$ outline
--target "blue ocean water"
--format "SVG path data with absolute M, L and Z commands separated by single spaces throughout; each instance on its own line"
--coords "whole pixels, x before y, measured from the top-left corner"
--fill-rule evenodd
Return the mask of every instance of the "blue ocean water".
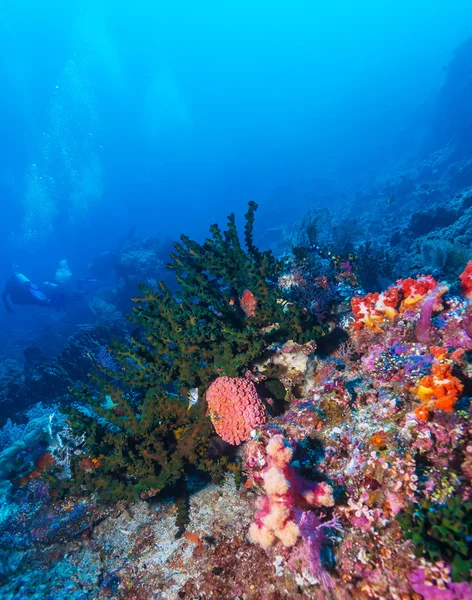
M 0 305 L 0 427 L 10 418 L 25 423 L 27 410 L 39 401 L 51 405 L 68 390 L 58 388 L 62 375 L 49 374 L 48 362 L 63 353 L 70 337 L 97 327 L 126 331 L 124 320 L 140 282 L 156 288 L 158 278 L 176 285 L 163 266 L 181 232 L 201 242 L 214 222 L 222 223 L 234 211 L 241 228 L 248 201 L 257 201 L 256 242 L 283 257 L 291 230 L 312 206 L 331 211 L 335 224 L 349 217 L 354 244 L 369 242 L 391 249 L 395 267 L 361 282 L 365 292 L 378 291 L 393 281 L 430 267 L 446 277 L 458 276 L 424 237 L 435 229 L 420 211 L 429 209 L 444 228 L 460 218 L 448 202 L 472 187 L 469 159 L 471 149 L 472 15 L 470 0 L 363 0 L 267 2 L 125 0 L 18 0 L 0 5 L 0 210 L 0 287 L 5 287 L 6 307 Z M 36 286 L 30 292 L 37 300 L 23 302 L 7 285 L 18 272 Z M 70 380 L 87 382 L 86 362 L 75 371 Z M 94 339 L 103 352 L 116 330 Z M 463 235 L 464 266 L 470 254 L 470 239 Z M 90 351 L 83 343 L 80 359 Z M 409 257 L 416 243 L 417 258 Z
M 87 267 L 96 255 L 112 249 L 132 225 L 139 236 L 205 235 L 209 223 L 223 220 L 231 210 L 241 215 L 249 198 L 258 200 L 262 224 L 257 233 L 296 221 L 312 202 L 337 208 L 370 178 L 389 171 L 402 158 L 421 153 L 429 132 L 431 105 L 445 78 L 445 69 L 456 47 L 467 38 L 472 18 L 467 1 L 443 2 L 342 2 L 331 5 L 311 2 L 279 3 L 181 3 L 72 1 L 66 4 L 53 0 L 40 4 L 23 0 L 0 9 L 2 68 L 0 185 L 2 210 L 0 245 L 1 256 L 0 280 L 4 281 L 17 269 L 36 282 L 52 279 L 60 261 L 66 259 L 75 278 L 87 276 Z M 8 331 L 12 320 L 2 312 L 0 322 L 1 330 Z

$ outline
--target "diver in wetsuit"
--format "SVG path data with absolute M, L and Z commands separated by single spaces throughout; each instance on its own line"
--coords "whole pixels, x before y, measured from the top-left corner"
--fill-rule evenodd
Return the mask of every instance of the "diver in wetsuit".
M 37 284 L 34 283 L 21 273 L 15 273 L 6 283 L 2 296 L 2 298 L 5 308 L 8 312 L 13 313 L 10 303 L 21 305 L 49 306 L 51 301 L 46 296 L 40 289 Z
M 50 307 L 58 309 L 64 309 L 68 305 L 74 302 L 79 301 L 89 294 L 95 291 L 98 287 L 99 283 L 97 279 L 87 278 L 83 278 L 76 280 L 76 290 L 72 291 L 66 290 L 62 285 L 52 282 L 44 282 L 43 287 L 45 293 L 50 299 Z
M 66 305 L 81 299 L 87 294 L 93 292 L 98 286 L 98 280 L 88 278 L 80 279 L 76 282 L 77 290 L 73 292 L 66 292 L 56 283 L 44 282 L 44 289 L 45 293 L 40 289 L 38 285 L 30 281 L 27 277 L 20 273 L 15 273 L 6 283 L 2 298 L 5 308 L 8 312 L 13 313 L 10 302 L 17 305 L 28 305 L 45 306 L 58 309 L 63 309 Z

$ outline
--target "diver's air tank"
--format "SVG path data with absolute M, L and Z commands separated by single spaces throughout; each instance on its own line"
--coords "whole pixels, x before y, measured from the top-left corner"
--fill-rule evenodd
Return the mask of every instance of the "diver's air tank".
M 23 286 L 24 284 L 31 283 L 31 281 L 24 275 L 18 272 L 19 273 L 15 273 L 12 277 L 12 281 L 18 285 L 19 286 Z

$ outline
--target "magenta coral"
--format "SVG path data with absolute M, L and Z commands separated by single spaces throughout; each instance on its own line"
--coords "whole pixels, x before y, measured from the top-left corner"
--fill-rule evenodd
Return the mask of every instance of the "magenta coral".
M 432 327 L 431 320 L 436 302 L 437 300 L 434 289 L 426 298 L 421 309 L 420 317 L 416 327 L 416 338 L 420 343 L 428 344 L 432 342 Z
M 253 382 L 242 378 L 233 378 L 225 376 L 217 378 L 210 386 L 206 394 L 206 398 L 211 419 L 217 433 L 225 441 L 234 445 L 238 445 L 249 438 L 251 431 L 259 427 L 265 423 L 266 417 L 264 406 L 257 392 Z
M 466 583 L 455 583 L 449 582 L 446 587 L 437 587 L 431 583 L 426 581 L 424 570 L 420 569 L 416 569 L 410 576 L 410 582 L 414 592 L 421 595 L 426 600 L 466 600 L 472 598 L 472 586 Z
M 265 466 L 259 475 L 262 481 L 266 496 L 260 497 L 256 505 L 258 510 L 255 516 L 255 521 L 250 528 L 250 536 L 253 542 L 258 544 L 266 550 L 278 540 L 286 547 L 294 547 L 300 536 L 300 521 L 305 511 L 313 507 L 322 506 L 331 507 L 334 503 L 332 489 L 330 485 L 324 482 L 318 483 L 311 482 L 297 474 L 290 464 L 293 456 L 293 449 L 281 434 L 276 434 L 269 441 L 265 449 L 266 453 Z

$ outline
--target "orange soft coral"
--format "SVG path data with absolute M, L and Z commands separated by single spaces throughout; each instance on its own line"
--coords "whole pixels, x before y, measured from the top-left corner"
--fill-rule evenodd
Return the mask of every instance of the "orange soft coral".
M 210 416 L 216 431 L 223 440 L 234 445 L 238 445 L 249 438 L 251 431 L 265 423 L 266 419 L 264 406 L 257 392 L 253 382 L 246 379 L 226 377 L 215 379 L 208 389 L 206 396 Z
M 463 391 L 463 386 L 459 379 L 452 374 L 452 365 L 444 363 L 435 363 L 432 367 L 432 371 L 430 375 L 424 376 L 420 381 L 416 393 L 419 398 L 428 409 L 436 408 L 447 412 L 451 411 Z M 426 415 L 425 411 L 418 407 L 415 413 L 420 420 L 426 420 Z
M 472 260 L 467 263 L 466 267 L 459 277 L 461 281 L 461 291 L 464 296 L 468 299 L 472 299 Z
M 426 422 L 429 420 L 429 416 L 430 412 L 427 406 L 423 404 L 419 405 L 414 411 L 415 417 L 419 420 Z

